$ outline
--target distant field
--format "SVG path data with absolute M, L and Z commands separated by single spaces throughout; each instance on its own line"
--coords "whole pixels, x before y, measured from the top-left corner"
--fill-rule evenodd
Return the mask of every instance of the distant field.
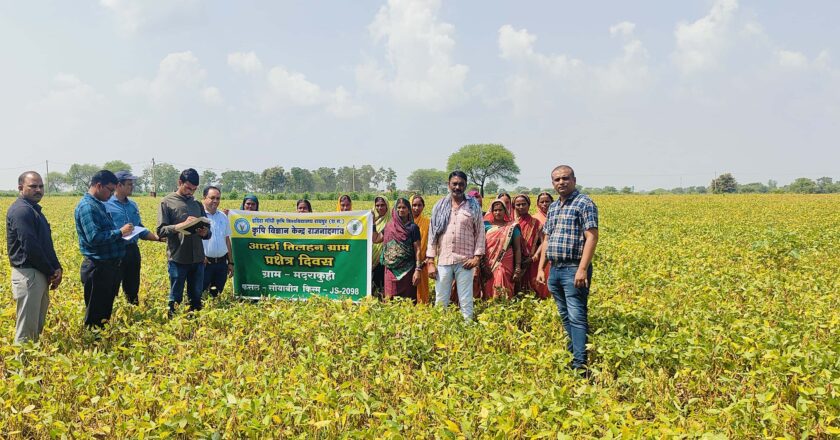
M 78 270 L 81 261 L 71 213 L 77 198 L 45 198 L 43 203 L 65 271 L 65 281 L 51 297 L 51 307 L 40 347 L 13 347 L 15 305 L 11 296 L 6 246 L 0 247 L 0 438 L 86 437 L 131 438 L 279 437 L 536 438 L 715 436 L 736 437 L 837 438 L 840 427 L 840 196 L 765 195 L 701 196 L 598 196 L 601 225 L 590 306 L 592 382 L 581 380 L 563 368 L 571 358 L 565 350 L 566 339 L 552 302 L 525 298 L 478 304 L 476 325 L 463 325 L 458 312 L 398 302 L 353 304 L 327 301 L 242 303 L 230 298 L 230 288 L 195 317 L 180 315 L 170 322 L 164 315 L 168 285 L 163 244 L 141 242 L 144 263 L 140 307 L 132 308 L 118 297 L 112 324 L 98 339 L 82 328 L 83 302 Z M 156 199 L 138 198 L 145 224 L 154 229 Z M 264 201 L 262 210 L 293 211 L 294 201 Z M 334 201 L 312 201 L 315 211 L 335 211 Z M 14 199 L 0 197 L 1 215 Z M 369 209 L 373 202 L 356 202 L 354 209 Z M 238 202 L 223 200 L 222 207 L 238 208 Z

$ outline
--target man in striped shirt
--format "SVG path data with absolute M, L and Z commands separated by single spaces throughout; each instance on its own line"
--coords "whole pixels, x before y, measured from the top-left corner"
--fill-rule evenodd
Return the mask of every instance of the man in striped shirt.
M 577 191 L 574 170 L 566 165 L 560 165 L 551 172 L 552 185 L 559 195 L 559 199 L 550 205 L 543 231 L 544 236 L 537 278 L 537 283 L 546 283 L 544 269 L 547 260 L 552 262 L 547 285 L 553 296 L 569 340 L 567 346 L 574 356 L 570 367 L 588 376 L 586 345 L 588 329 L 588 298 L 592 273 L 591 263 L 598 240 L 598 213 L 596 205 L 589 197 Z

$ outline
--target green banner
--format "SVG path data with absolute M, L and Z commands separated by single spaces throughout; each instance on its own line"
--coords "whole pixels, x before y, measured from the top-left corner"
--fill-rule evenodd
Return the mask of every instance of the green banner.
M 280 213 L 230 210 L 232 256 L 234 263 L 233 288 L 236 296 L 246 298 L 307 299 L 314 296 L 321 296 L 333 299 L 350 299 L 356 301 L 366 297 L 371 290 L 371 253 L 372 217 L 369 211 L 359 211 L 328 213 Z

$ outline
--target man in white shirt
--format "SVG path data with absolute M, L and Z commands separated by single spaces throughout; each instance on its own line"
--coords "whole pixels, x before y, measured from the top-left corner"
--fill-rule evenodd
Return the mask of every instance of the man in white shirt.
M 214 297 L 223 291 L 227 278 L 232 276 L 233 270 L 233 264 L 232 260 L 229 222 L 225 213 L 218 209 L 221 198 L 221 190 L 214 186 L 209 186 L 202 191 L 204 196 L 203 203 L 207 217 L 211 222 L 211 229 L 213 233 L 211 238 L 202 242 L 205 255 L 205 265 L 202 291 L 209 291 L 210 296 Z

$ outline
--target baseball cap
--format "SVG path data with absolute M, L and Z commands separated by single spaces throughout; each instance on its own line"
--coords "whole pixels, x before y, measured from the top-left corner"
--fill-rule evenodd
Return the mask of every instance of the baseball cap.
M 137 177 L 133 175 L 128 171 L 119 171 L 115 173 L 115 175 L 118 181 L 131 180 L 135 180 L 138 178 Z

